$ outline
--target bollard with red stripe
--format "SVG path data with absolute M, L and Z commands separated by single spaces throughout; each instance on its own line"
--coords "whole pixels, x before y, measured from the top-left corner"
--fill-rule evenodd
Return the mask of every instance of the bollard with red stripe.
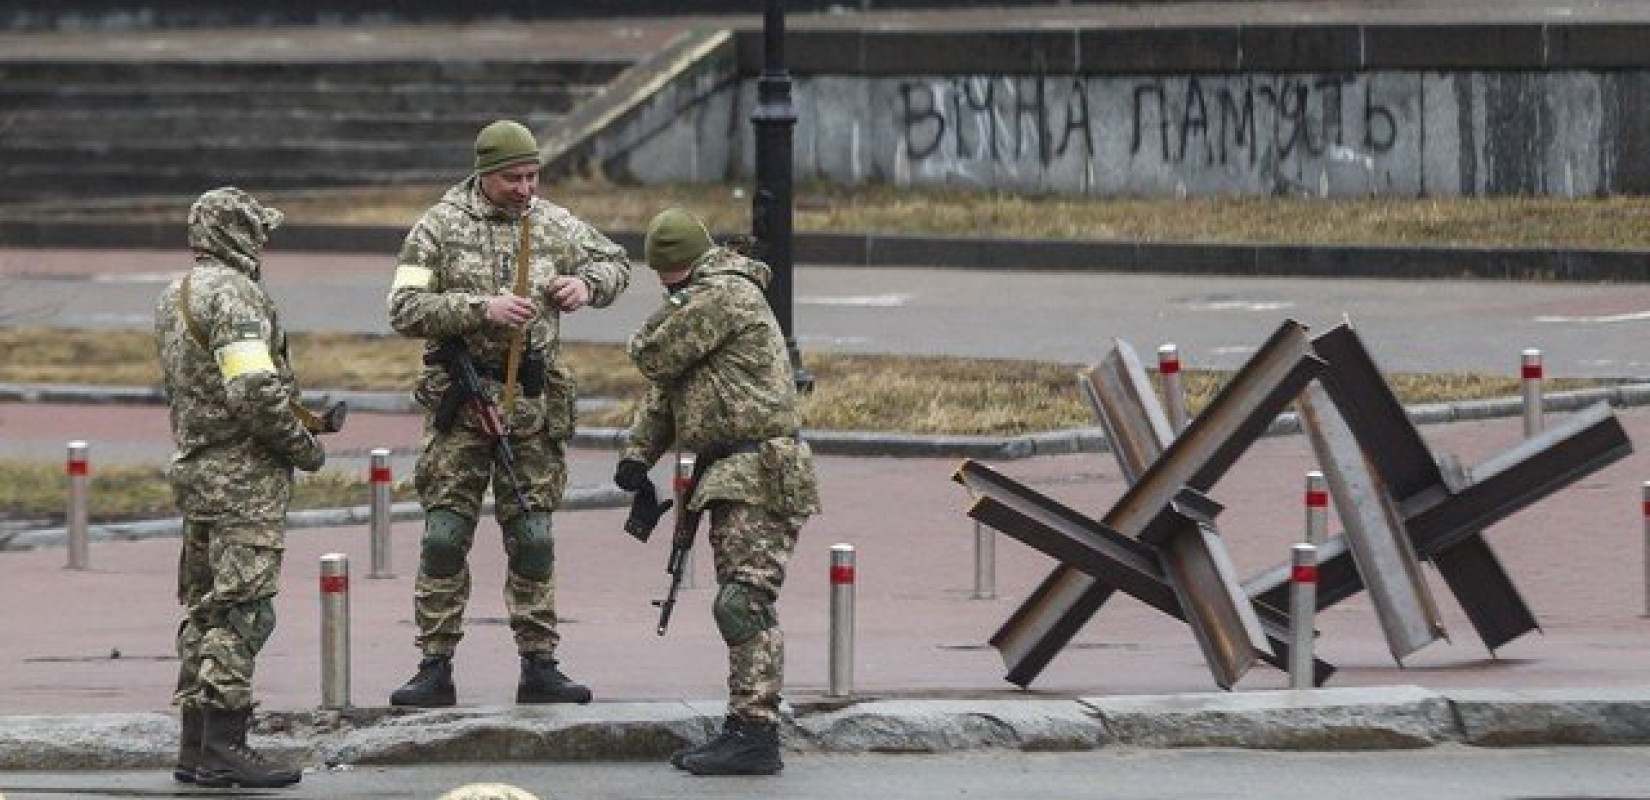
M 369 477 L 370 493 L 370 535 L 371 562 L 370 579 L 381 579 L 394 578 L 392 563 L 392 544 L 390 536 L 392 517 L 391 502 L 393 482 L 390 461 L 391 451 L 387 448 L 375 448 L 370 453 Z
M 321 707 L 325 709 L 344 709 L 350 706 L 350 620 L 348 555 L 341 553 L 329 553 L 321 556 L 319 581 L 321 612 Z
M 1182 381 L 1180 356 L 1177 345 L 1170 343 L 1158 347 L 1158 364 L 1164 398 L 1166 412 L 1172 433 L 1177 435 L 1186 428 L 1188 420 L 1185 394 Z
M 839 543 L 832 546 L 830 552 L 830 631 L 829 696 L 846 697 L 851 695 L 853 682 L 854 636 L 855 549 L 852 545 Z
M 68 555 L 67 569 L 89 570 L 89 496 L 90 464 L 88 443 L 81 440 L 68 442 L 66 472 L 68 484 L 66 526 L 66 535 Z
M 1646 481 L 1642 487 L 1641 503 L 1643 518 L 1644 552 L 1645 603 L 1645 615 L 1650 618 L 1650 481 Z
M 1314 643 L 1316 590 L 1318 578 L 1317 546 L 1309 543 L 1300 543 L 1292 547 L 1290 607 L 1291 642 L 1289 656 L 1290 688 L 1307 689 L 1313 687 L 1313 653 Z
M 1321 471 L 1314 470 L 1307 473 L 1305 487 L 1305 542 L 1319 546 L 1326 544 L 1328 531 L 1328 492 L 1325 477 Z
M 1542 382 L 1544 378 L 1541 350 L 1532 348 L 1523 350 L 1521 357 L 1521 374 L 1523 395 L 1524 434 L 1528 437 L 1536 436 L 1543 428 L 1543 409 Z

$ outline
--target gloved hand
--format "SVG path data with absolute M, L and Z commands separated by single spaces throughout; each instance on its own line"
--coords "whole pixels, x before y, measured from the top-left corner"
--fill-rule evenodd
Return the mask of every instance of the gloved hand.
M 651 487 L 648 466 L 639 460 L 626 458 L 619 461 L 614 476 L 614 482 L 620 488 L 629 492 L 636 492 L 641 490 L 644 486 Z
M 646 542 L 662 516 L 674 506 L 674 500 L 659 501 L 655 488 L 651 482 L 644 480 L 642 488 L 636 491 L 629 514 L 624 524 L 624 530 L 639 541 Z M 632 461 L 621 461 L 621 466 L 626 463 L 641 463 Z
M 314 472 L 318 470 L 324 465 L 326 458 L 325 450 L 316 436 L 304 430 L 303 440 L 295 450 L 291 459 L 293 466 L 299 470 L 306 472 Z

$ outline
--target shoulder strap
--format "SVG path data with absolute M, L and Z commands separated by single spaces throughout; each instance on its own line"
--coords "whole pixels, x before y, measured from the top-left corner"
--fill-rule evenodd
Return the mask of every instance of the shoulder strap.
M 177 297 L 177 305 L 179 314 L 184 323 L 186 328 L 192 339 L 203 348 L 209 349 L 209 340 L 206 334 L 192 314 L 190 308 L 190 300 L 191 296 L 190 281 L 192 274 L 183 277 Z

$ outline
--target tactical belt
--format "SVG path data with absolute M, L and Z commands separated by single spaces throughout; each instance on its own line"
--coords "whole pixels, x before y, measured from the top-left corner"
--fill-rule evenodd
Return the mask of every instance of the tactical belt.
M 732 455 L 759 452 L 759 448 L 767 439 L 760 440 L 743 440 L 727 444 L 720 444 L 705 448 L 697 453 L 699 460 L 705 460 L 716 461 Z M 798 435 L 794 432 L 769 438 L 784 438 L 797 439 Z

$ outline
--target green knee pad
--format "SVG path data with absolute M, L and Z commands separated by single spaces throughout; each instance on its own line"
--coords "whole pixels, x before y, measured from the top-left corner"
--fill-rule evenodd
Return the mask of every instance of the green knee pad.
M 552 533 L 551 514 L 543 512 L 532 512 L 512 519 L 505 527 L 512 543 L 509 556 L 509 569 L 518 576 L 533 581 L 543 581 L 552 577 L 554 562 L 554 546 Z
M 721 585 L 713 603 L 713 615 L 718 628 L 727 645 L 735 647 L 743 644 L 769 628 L 774 627 L 777 621 L 770 601 L 765 593 L 742 583 L 727 583 Z
M 476 521 L 446 509 L 435 509 L 426 515 L 425 530 L 421 546 L 421 571 L 424 575 L 435 578 L 450 578 L 460 573 L 464 568 L 476 525 Z
M 276 612 L 271 598 L 266 597 L 232 607 L 225 616 L 225 626 L 232 631 L 245 643 L 251 654 L 255 655 L 260 652 L 272 634 L 276 626 Z

